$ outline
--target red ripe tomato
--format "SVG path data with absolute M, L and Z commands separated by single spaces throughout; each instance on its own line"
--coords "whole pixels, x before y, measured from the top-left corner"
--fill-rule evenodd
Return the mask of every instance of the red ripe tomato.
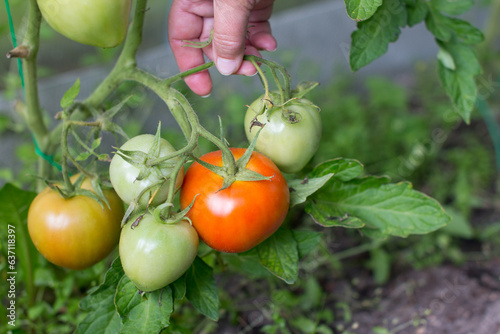
M 189 206 L 196 196 L 193 206 L 187 214 L 200 237 L 206 244 L 216 250 L 231 253 L 238 253 L 246 251 L 254 247 L 269 237 L 280 227 L 286 216 L 289 206 L 289 189 L 285 179 L 274 163 L 261 153 L 253 152 L 246 168 L 272 178 L 261 181 L 236 181 L 227 188 L 220 191 L 224 178 L 195 162 L 190 166 L 185 176 L 180 195 L 180 202 L 183 209 Z M 200 159 L 212 165 L 222 166 L 221 150 L 203 155 Z M 234 148 L 230 150 L 236 159 L 240 158 L 247 149 Z

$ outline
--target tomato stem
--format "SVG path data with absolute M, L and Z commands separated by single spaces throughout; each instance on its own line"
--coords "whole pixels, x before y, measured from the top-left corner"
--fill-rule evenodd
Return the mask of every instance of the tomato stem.
M 263 99 L 265 106 L 266 104 L 266 109 L 271 108 L 272 104 L 271 99 L 269 93 L 269 84 L 267 79 L 265 75 L 260 67 L 254 58 L 250 58 L 249 61 L 251 61 L 259 75 L 262 81 L 265 91 L 265 93 Z
M 62 137 L 61 138 L 62 160 L 61 164 L 63 177 L 65 188 L 68 192 L 74 192 L 74 187 L 70 179 L 68 164 L 68 157 L 70 156 L 68 147 L 67 143 L 67 139 L 69 134 L 70 124 L 65 121 L 63 125 Z

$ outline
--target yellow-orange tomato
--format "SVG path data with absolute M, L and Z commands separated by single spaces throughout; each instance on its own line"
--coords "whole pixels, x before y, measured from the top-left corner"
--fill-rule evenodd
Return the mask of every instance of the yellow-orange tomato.
M 193 207 L 189 211 L 188 215 L 200 237 L 207 245 L 219 251 L 233 253 L 238 253 L 246 251 L 254 247 L 269 237 L 280 227 L 286 216 L 289 206 L 289 191 L 286 181 L 280 171 L 272 161 L 261 153 L 253 152 L 246 168 L 272 178 L 261 181 L 236 181 L 227 188 L 221 190 L 223 178 L 196 162 L 191 165 L 186 173 L 180 195 L 180 202 L 183 209 L 189 206 L 196 196 Z M 215 151 L 204 155 L 200 159 L 212 165 L 221 166 L 222 162 L 221 151 Z M 237 148 L 230 149 L 236 159 L 240 158 L 246 150 Z
M 110 206 L 102 205 L 94 199 L 86 196 L 80 195 L 65 199 L 55 189 L 47 188 L 36 196 L 30 206 L 28 214 L 28 228 L 31 239 L 38 250 L 48 261 L 62 267 L 78 270 L 87 268 L 102 260 L 115 248 L 119 241 L 121 220 L 124 214 L 123 203 L 113 190 L 102 190 Z M 83 189 L 92 190 L 90 182 L 86 179 L 82 185 Z

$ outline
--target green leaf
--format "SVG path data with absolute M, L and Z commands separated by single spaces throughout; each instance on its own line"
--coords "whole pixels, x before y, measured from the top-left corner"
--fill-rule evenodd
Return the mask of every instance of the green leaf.
M 350 18 L 356 21 L 363 21 L 371 17 L 382 4 L 382 0 L 344 0 L 345 2 L 347 14 L 348 14 Z
M 33 294 L 34 269 L 36 264 L 38 253 L 29 236 L 27 225 L 27 218 L 29 207 L 31 203 L 37 194 L 20 189 L 7 182 L 0 190 L 0 223 L 2 231 L 0 233 L 2 237 L 2 244 L 5 248 L 6 259 L 13 254 L 8 254 L 8 245 L 10 240 L 15 240 L 15 255 L 17 259 L 17 263 L 13 265 L 9 264 L 5 267 L 7 272 L 11 272 L 22 271 L 22 276 L 29 294 Z M 8 238 L 6 234 L 15 236 L 15 239 Z M 34 299 L 34 294 L 29 296 Z
M 456 68 L 456 66 L 452 56 L 451 55 L 448 51 L 440 47 L 439 46 L 439 51 L 437 55 L 437 57 L 440 63 L 446 68 L 451 70 L 455 70 Z
M 425 20 L 426 28 L 432 33 L 436 39 L 444 42 L 448 42 L 452 37 L 452 31 L 447 24 L 449 18 L 434 10 L 430 10 Z
M 416 25 L 425 20 L 429 12 L 429 7 L 427 2 L 423 0 L 415 0 L 413 3 L 407 4 L 408 19 L 407 22 L 408 26 L 412 27 Z
M 293 284 L 298 276 L 298 264 L 299 256 L 297 248 L 297 243 L 291 231 L 284 228 L 280 228 L 270 237 L 256 247 L 261 264 L 272 273 L 289 284 Z
M 116 292 L 118 284 L 124 273 L 122 268 L 120 259 L 118 257 L 112 264 L 105 276 L 104 281 L 99 287 L 88 294 L 80 303 L 80 307 L 85 311 L 89 312 L 85 318 L 78 324 L 75 334 L 93 334 L 97 333 L 110 334 L 118 333 L 121 328 L 121 322 L 120 317 L 116 310 L 114 302 Z
M 477 96 L 477 88 L 475 80 L 476 76 L 483 73 L 474 49 L 470 46 L 459 43 L 455 41 L 448 43 L 439 43 L 440 47 L 447 51 L 453 59 L 456 67 L 455 70 L 447 68 L 440 62 L 438 64 L 438 73 L 445 90 L 450 97 L 457 111 L 467 124 L 469 123 L 471 113 L 474 107 Z
M 432 7 L 438 11 L 451 15 L 455 16 L 460 15 L 466 12 L 474 6 L 474 0 L 431 0 L 430 2 Z
M 366 228 L 379 230 L 379 234 L 405 237 L 411 234 L 422 234 L 431 232 L 446 225 L 450 219 L 439 204 L 433 199 L 413 189 L 409 183 L 399 183 L 395 184 L 389 183 L 387 178 L 365 177 L 347 182 L 333 181 L 312 196 L 306 208 L 307 212 L 311 214 L 316 221 L 323 222 L 334 217 L 344 217 L 344 220 L 358 219 L 358 225 L 365 224 Z
M 370 269 L 372 269 L 375 282 L 378 284 L 383 284 L 387 282 L 390 277 L 391 261 L 391 257 L 389 253 L 387 253 L 384 249 L 379 247 L 371 250 L 370 255 L 371 256 L 369 264 Z
M 407 14 L 406 9 L 402 2 L 398 0 L 385 0 L 382 5 L 378 8 L 374 15 L 367 20 L 358 23 L 358 29 L 352 33 L 352 38 L 350 52 L 350 66 L 354 72 L 367 65 L 387 52 L 389 43 L 396 41 L 401 33 L 400 27 L 406 26 L 407 22 Z
M 144 333 L 158 333 L 163 329 L 169 326 L 169 320 L 173 310 L 173 297 L 172 290 L 170 286 L 148 293 L 140 294 L 136 286 L 127 276 L 123 276 L 118 285 L 115 300 L 116 308 L 122 320 L 123 326 L 120 333 L 126 334 L 127 333 L 135 334 Z
M 292 230 L 293 236 L 297 244 L 297 247 L 299 259 L 302 258 L 316 247 L 320 241 L 323 234 L 322 233 L 310 230 Z
M 317 178 L 307 178 L 303 180 L 299 179 L 289 181 L 288 185 L 290 189 L 290 207 L 300 204 L 306 201 L 306 198 L 322 187 L 334 174 L 328 174 Z
M 442 229 L 441 231 L 450 235 L 460 238 L 469 239 L 474 236 L 474 231 L 470 223 L 466 217 L 461 213 L 457 210 L 451 207 L 447 207 L 446 212 L 451 216 L 451 220 L 449 224 Z
M 448 18 L 445 23 L 448 27 L 455 35 L 459 40 L 466 44 L 478 44 L 484 40 L 484 36 L 482 31 L 472 25 L 468 22 L 457 18 Z
M 67 108 L 73 104 L 80 91 L 80 79 L 78 78 L 72 87 L 71 87 L 66 91 L 61 100 L 60 104 L 63 109 Z
M 213 275 L 213 269 L 200 258 L 198 256 L 186 273 L 186 297 L 198 311 L 215 321 L 218 320 L 219 314 L 219 300 L 214 276 Z
M 88 159 L 92 154 L 93 153 L 87 152 L 83 152 L 79 154 L 75 159 L 77 161 L 84 161 Z
M 263 267 L 258 257 L 258 254 L 255 248 L 254 248 L 246 252 L 236 254 L 224 253 L 223 256 L 225 262 L 229 264 L 231 268 L 238 272 L 242 273 L 249 278 L 254 280 L 259 279 L 265 277 L 271 277 L 272 275 L 269 270 Z
M 173 293 L 174 301 L 178 301 L 183 300 L 186 294 L 186 276 L 185 274 L 171 284 L 172 291 Z
M 333 177 L 342 181 L 348 181 L 353 179 L 361 175 L 363 171 L 363 165 L 358 161 L 353 159 L 337 158 L 323 162 L 315 167 L 310 176 L 314 178 L 329 174 L 333 174 Z

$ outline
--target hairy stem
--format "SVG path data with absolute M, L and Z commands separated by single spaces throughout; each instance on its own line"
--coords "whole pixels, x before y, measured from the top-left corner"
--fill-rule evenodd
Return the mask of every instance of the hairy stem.
M 36 0 L 30 0 L 27 29 L 25 37 L 22 45 L 29 50 L 29 56 L 22 59 L 25 87 L 26 113 L 25 117 L 27 125 L 41 150 L 45 153 L 50 155 L 52 152 L 47 150 L 56 148 L 48 142 L 48 130 L 43 118 L 42 112 L 39 102 L 37 76 L 37 55 L 39 47 L 39 34 L 42 17 Z M 38 160 L 38 173 L 42 178 L 46 178 L 50 176 L 50 164 L 41 157 Z M 42 180 L 37 183 L 38 190 L 40 190 L 45 186 Z

